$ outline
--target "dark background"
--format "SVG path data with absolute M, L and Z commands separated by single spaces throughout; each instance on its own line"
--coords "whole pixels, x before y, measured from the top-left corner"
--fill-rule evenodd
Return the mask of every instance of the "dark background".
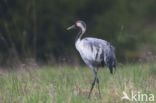
M 82 20 L 86 22 L 87 26 L 87 31 L 83 37 L 89 36 L 103 39 L 108 41 L 115 46 L 118 62 L 152 62 L 155 60 L 156 48 L 155 43 L 156 45 L 156 0 L 0 0 L 0 66 L 8 65 L 12 65 L 24 63 L 29 62 L 33 60 L 38 63 L 42 63 L 44 64 L 49 63 L 58 64 L 65 63 L 72 64 L 79 64 L 81 60 L 79 55 L 74 46 L 74 41 L 78 31 L 66 31 L 66 28 L 71 25 L 77 20 Z

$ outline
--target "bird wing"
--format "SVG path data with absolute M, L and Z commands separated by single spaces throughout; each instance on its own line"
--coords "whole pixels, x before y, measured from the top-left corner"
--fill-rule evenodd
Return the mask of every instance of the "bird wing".
M 82 56 L 91 61 L 97 62 L 101 62 L 104 58 L 103 59 L 104 54 L 103 53 L 105 48 L 105 52 L 108 48 L 109 50 L 110 45 L 107 41 L 95 38 L 86 38 L 82 39 L 82 46 L 83 44 L 82 48 L 83 47 L 80 54 L 84 55 Z

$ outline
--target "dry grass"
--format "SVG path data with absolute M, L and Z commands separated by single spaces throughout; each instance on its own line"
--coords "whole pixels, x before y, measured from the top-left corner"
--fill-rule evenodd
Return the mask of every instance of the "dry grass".
M 90 89 L 90 87 L 94 76 L 92 71 L 86 67 L 79 67 L 75 68 L 67 67 L 54 67 L 56 68 L 50 67 L 44 67 L 37 69 L 27 71 L 27 70 L 23 69 L 19 71 L 7 73 L 1 73 L 0 78 L 0 103 L 134 103 L 130 101 L 121 101 L 121 96 L 123 96 L 122 92 L 124 91 L 129 95 L 130 95 L 132 91 L 139 91 L 143 93 L 153 93 L 156 97 L 156 65 L 154 64 L 142 64 L 136 65 L 132 64 L 134 65 L 127 65 L 120 67 L 116 68 L 118 69 L 114 75 L 111 75 L 108 70 L 109 69 L 104 68 L 99 70 L 98 75 L 100 81 L 100 85 L 102 98 L 100 99 L 98 96 L 98 90 L 96 85 L 89 100 L 87 97 Z

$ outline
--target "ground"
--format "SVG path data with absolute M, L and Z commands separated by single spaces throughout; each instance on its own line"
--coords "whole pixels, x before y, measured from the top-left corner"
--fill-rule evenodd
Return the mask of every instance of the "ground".
M 90 99 L 87 98 L 91 85 L 92 81 L 94 78 L 93 72 L 87 67 L 70 67 L 66 66 L 56 67 L 51 66 L 45 67 L 41 67 L 37 69 L 33 68 L 29 69 L 22 69 L 13 71 L 6 73 L 1 73 L 0 78 L 0 103 L 150 103 L 149 101 L 141 102 L 132 101 L 124 100 L 120 100 L 123 95 L 123 91 L 127 93 L 130 97 L 132 91 L 137 92 L 149 94 L 154 94 L 156 102 L 156 64 L 128 64 L 128 65 L 118 66 L 116 71 L 114 75 L 110 75 L 108 68 L 100 68 L 98 72 L 98 76 L 100 81 L 101 94 L 101 98 L 99 98 L 97 84 L 94 88 Z M 155 102 L 150 102 L 153 103 Z

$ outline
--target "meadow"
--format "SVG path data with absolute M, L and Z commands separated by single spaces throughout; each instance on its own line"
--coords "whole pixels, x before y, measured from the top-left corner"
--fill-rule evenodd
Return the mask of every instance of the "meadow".
M 141 93 L 154 94 L 156 97 L 156 64 L 126 64 L 128 65 L 118 66 L 116 71 L 114 75 L 110 75 L 108 68 L 100 68 L 98 72 L 98 76 L 100 81 L 101 94 L 101 98 L 99 98 L 97 84 L 94 88 L 90 99 L 87 98 L 91 85 L 92 81 L 94 78 L 93 72 L 87 67 L 76 67 L 62 66 L 56 67 L 48 66 L 37 68 L 33 68 L 23 69 L 6 72 L 0 74 L 0 103 L 151 103 L 149 101 L 143 102 L 135 101 L 121 100 L 123 93 L 121 92 L 125 91 L 130 97 L 132 91 L 138 91 Z M 152 103 L 156 102 L 151 102 Z

